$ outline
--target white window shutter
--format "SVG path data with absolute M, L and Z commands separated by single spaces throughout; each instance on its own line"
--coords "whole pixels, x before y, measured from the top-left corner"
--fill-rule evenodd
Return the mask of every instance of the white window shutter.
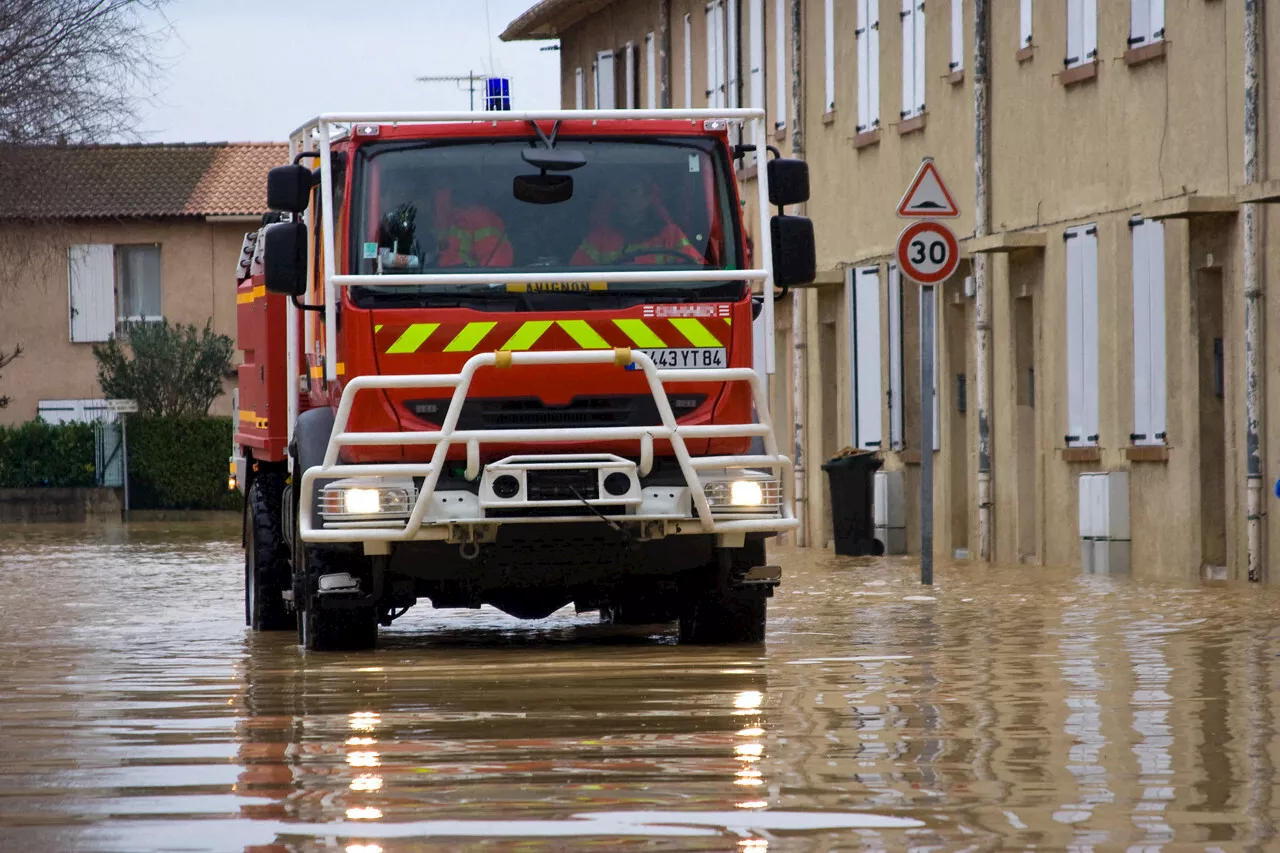
M 857 60 L 857 132 L 863 132 L 871 129 L 870 108 L 870 39 L 868 9 L 868 0 L 857 0 L 857 26 L 855 33 Z
M 775 128 L 785 128 L 787 124 L 788 110 L 787 85 L 788 53 L 786 47 L 786 0 L 775 0 L 775 109 L 774 118 Z
M 68 250 L 69 314 L 69 333 L 71 342 L 99 342 L 109 340 L 115 331 L 115 268 L 114 247 L 109 244 L 72 245 Z
M 580 110 L 585 109 L 586 105 L 585 96 L 585 81 L 583 68 L 579 67 L 575 69 L 575 108 Z
M 853 351 L 855 360 L 854 369 L 851 373 L 856 383 L 853 396 L 854 408 L 855 446 L 862 449 L 880 449 L 883 440 L 882 429 L 883 397 L 881 391 L 881 360 L 880 287 L 879 268 L 874 266 L 852 270 L 853 296 L 851 302 L 852 314 L 850 326 L 854 335 Z
M 764 0 L 750 0 L 749 20 L 750 30 L 749 56 L 750 67 L 749 72 L 750 106 L 755 109 L 763 110 L 767 106 L 764 89 L 765 61 Z
M 900 15 L 901 25 L 902 65 L 902 98 L 901 117 L 908 117 L 915 114 L 915 85 L 914 78 L 916 65 L 915 60 L 914 20 L 915 0 L 902 0 L 902 10 Z
M 869 11 L 868 17 L 869 23 L 869 88 L 868 107 L 869 127 L 874 128 L 879 126 L 881 117 L 880 106 L 880 33 L 879 0 L 867 0 Z
M 727 107 L 732 108 L 740 107 L 740 75 L 739 8 L 740 0 L 727 0 L 728 6 L 726 30 L 727 48 Z
M 834 0 L 824 0 L 824 47 L 825 111 L 831 111 L 835 109 L 835 41 Z
M 1090 62 L 1095 60 L 1097 56 L 1097 0 L 1083 0 L 1083 46 L 1084 54 L 1081 62 Z
M 954 71 L 964 68 L 964 21 L 963 0 L 951 0 L 951 60 L 949 68 Z
M 1150 0 L 1150 37 L 1152 41 L 1163 39 L 1165 27 L 1165 0 Z
M 1080 64 L 1084 61 L 1083 35 L 1084 31 L 1083 19 L 1084 9 L 1084 0 L 1067 0 L 1067 45 L 1064 63 L 1065 67 L 1073 67 Z
M 1091 446 L 1098 443 L 1099 421 L 1098 285 L 1097 250 L 1096 226 L 1091 225 L 1086 227 L 1082 236 L 1082 266 L 1084 370 L 1084 400 L 1085 404 L 1084 423 L 1086 432 L 1082 439 Z
M 637 105 L 634 100 L 635 96 L 636 74 L 634 44 L 628 40 L 624 49 L 624 78 L 625 90 L 623 106 L 627 109 L 635 109 Z
M 1165 275 L 1165 236 L 1163 223 L 1153 222 L 1147 224 L 1148 237 L 1147 241 L 1149 293 L 1148 314 L 1150 318 L 1150 354 L 1151 376 L 1150 386 L 1151 408 L 1149 442 L 1154 443 L 1165 443 L 1167 427 L 1167 377 Z
M 1149 311 L 1151 280 L 1150 276 L 1148 244 L 1150 240 L 1150 223 L 1140 222 L 1131 226 L 1133 301 L 1133 368 L 1134 420 L 1131 440 L 1137 443 L 1148 443 L 1154 433 L 1151 422 L 1152 404 L 1151 328 L 1153 319 Z
M 1130 0 L 1131 13 L 1130 18 L 1130 29 L 1128 42 L 1130 46 L 1137 46 L 1147 43 L 1151 31 L 1150 24 L 1150 0 Z
M 601 51 L 597 53 L 595 81 L 595 108 L 600 109 L 614 109 L 616 105 L 615 88 L 615 54 L 611 51 Z
M 913 79 L 914 83 L 914 98 L 913 105 L 916 113 L 921 113 L 925 110 L 926 98 L 926 79 L 925 75 L 926 55 L 925 3 L 921 0 L 917 4 L 913 18 L 914 58 L 915 66 Z
M 1082 244 L 1083 228 L 1068 229 L 1065 235 L 1066 268 L 1067 400 L 1067 446 L 1082 446 L 1087 433 L 1085 425 L 1084 376 L 1083 248 Z
M 1033 29 L 1032 24 L 1033 0 L 1021 0 L 1020 11 L 1020 37 L 1019 48 L 1030 46 L 1033 42 Z
M 905 445 L 904 441 L 903 398 L 904 391 L 903 368 L 902 281 L 897 265 L 889 265 L 888 310 L 889 329 L 890 439 L 892 449 L 902 449 Z
M 645 57 L 646 71 L 646 106 L 649 110 L 658 108 L 657 92 L 656 45 L 655 34 L 651 32 L 646 35 L 645 43 L 646 53 Z
M 692 22 L 690 14 L 685 14 L 684 19 L 683 61 L 684 65 L 684 99 L 686 108 L 694 108 L 692 73 L 693 68 L 692 53 Z

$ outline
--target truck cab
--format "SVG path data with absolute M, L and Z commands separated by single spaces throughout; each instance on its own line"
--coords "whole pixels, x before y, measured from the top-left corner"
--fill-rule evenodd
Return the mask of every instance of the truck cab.
M 771 425 L 765 377 L 754 368 L 753 320 L 762 313 L 770 330 L 776 288 L 813 280 L 813 231 L 808 219 L 767 211 L 807 199 L 804 164 L 775 158 L 758 171 L 760 233 L 770 237 L 751 252 L 734 174 L 744 155 L 765 159 L 763 118 L 751 110 L 660 112 L 426 114 L 321 116 L 293 134 L 293 158 L 269 175 L 270 222 L 248 238 L 240 268 L 241 412 L 232 472 L 246 495 L 246 619 L 257 631 L 295 627 L 309 650 L 368 648 L 384 625 L 424 598 L 437 608 L 491 605 L 520 618 L 542 618 L 569 604 L 621 624 L 679 621 L 682 642 L 763 640 L 767 600 L 781 573 L 765 563 L 764 540 L 794 526 L 791 461 L 779 451 Z M 749 127 L 756 145 L 735 143 Z

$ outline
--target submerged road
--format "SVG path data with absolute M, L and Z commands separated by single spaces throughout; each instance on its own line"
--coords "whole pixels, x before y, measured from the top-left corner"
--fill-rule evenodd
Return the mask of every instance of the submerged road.
M 563 613 L 529 624 L 492 611 L 434 611 L 422 605 L 383 633 L 378 651 L 354 655 L 302 654 L 291 634 L 249 635 L 243 626 L 239 526 L 153 525 L 120 528 L 10 528 L 0 541 L 0 851 L 302 851 L 545 850 L 746 851 L 1075 849 L 1275 849 L 1280 594 L 1263 590 L 1152 585 L 1036 568 L 938 567 L 939 585 L 922 592 L 912 562 L 781 553 L 785 584 L 771 604 L 768 643 L 761 647 L 679 648 L 671 630 L 603 627 L 592 614 Z

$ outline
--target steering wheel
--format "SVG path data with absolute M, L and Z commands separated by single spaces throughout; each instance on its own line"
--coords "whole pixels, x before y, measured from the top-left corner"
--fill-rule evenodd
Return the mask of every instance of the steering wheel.
M 705 259 L 696 260 L 687 253 L 679 250 L 658 247 L 654 248 L 647 248 L 635 249 L 621 253 L 618 257 L 612 260 L 610 264 L 619 265 L 643 257 L 647 257 L 656 255 L 677 258 L 683 261 L 697 263 L 705 267 L 708 263 Z

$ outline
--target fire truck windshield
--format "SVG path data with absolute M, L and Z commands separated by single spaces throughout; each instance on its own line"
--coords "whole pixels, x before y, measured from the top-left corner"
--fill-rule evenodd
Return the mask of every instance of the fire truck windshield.
M 740 249 L 740 230 L 726 154 L 713 139 L 695 137 L 650 139 L 565 137 L 556 142 L 557 151 L 580 151 L 586 163 L 568 172 L 553 173 L 565 184 L 534 201 L 528 190 L 530 175 L 540 187 L 548 183 L 521 153 L 541 143 L 528 139 L 387 141 L 362 146 L 357 157 L 352 197 L 351 268 L 357 274 L 388 276 L 421 273 L 474 273 L 477 283 L 440 286 L 366 286 L 351 289 L 352 300 L 364 307 L 509 302 L 508 293 L 521 292 L 525 309 L 550 298 L 562 306 L 568 293 L 583 301 L 610 301 L 599 285 L 547 285 L 523 288 L 484 282 L 483 273 L 618 271 L 673 271 L 745 268 Z M 672 299 L 740 298 L 745 292 L 745 282 L 657 281 L 608 285 L 607 295 Z

